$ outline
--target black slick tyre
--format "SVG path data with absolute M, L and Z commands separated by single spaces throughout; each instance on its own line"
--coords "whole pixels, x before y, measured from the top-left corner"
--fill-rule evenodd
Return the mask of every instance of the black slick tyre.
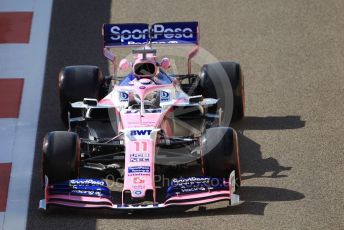
M 43 146 L 43 161 L 42 165 L 43 171 L 43 179 L 46 175 L 51 183 L 63 182 L 71 179 L 75 179 L 79 177 L 80 159 L 80 142 L 77 134 L 72 132 L 62 131 L 55 131 L 47 134 L 44 139 Z
M 228 178 L 231 172 L 234 170 L 236 179 L 237 187 L 239 187 L 241 183 L 240 170 L 240 152 L 237 135 L 234 129 L 227 127 L 217 127 L 213 128 L 207 129 L 203 136 L 202 144 L 201 148 L 202 160 L 203 171 L 205 176 L 221 178 Z

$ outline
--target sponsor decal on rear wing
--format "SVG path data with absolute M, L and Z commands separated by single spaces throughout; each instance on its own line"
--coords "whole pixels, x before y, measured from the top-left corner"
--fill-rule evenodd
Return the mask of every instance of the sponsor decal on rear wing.
M 198 22 L 167 22 L 163 23 L 156 23 L 150 26 L 150 25 L 142 23 L 112 24 L 103 24 L 103 30 L 104 46 L 109 48 L 109 47 L 132 46 L 138 46 L 150 43 L 153 44 L 190 44 L 197 45 L 199 40 L 199 35 Z

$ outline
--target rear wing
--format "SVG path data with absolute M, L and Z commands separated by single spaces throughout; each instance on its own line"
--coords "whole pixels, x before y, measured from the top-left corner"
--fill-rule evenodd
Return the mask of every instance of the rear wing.
M 150 25 L 142 23 L 111 24 L 104 24 L 103 29 L 104 47 L 107 48 L 115 47 L 132 46 L 141 46 L 147 44 L 160 44 L 183 45 L 187 44 L 192 45 L 198 45 L 199 41 L 199 33 L 198 22 L 166 22 L 162 23 L 156 23 L 150 26 Z
M 152 25 L 141 23 L 110 24 L 104 24 L 102 32 L 104 41 L 104 56 L 113 63 L 113 72 L 116 73 L 116 56 L 108 49 L 111 48 L 119 47 L 142 46 L 147 44 L 170 45 L 194 45 L 193 49 L 188 53 L 188 74 L 191 74 L 191 59 L 197 54 L 199 47 L 199 23 L 194 21 L 192 22 L 172 22 L 156 23 Z

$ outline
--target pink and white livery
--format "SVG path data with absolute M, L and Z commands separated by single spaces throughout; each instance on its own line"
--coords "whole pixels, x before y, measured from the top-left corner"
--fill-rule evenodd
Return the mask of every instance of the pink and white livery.
M 200 75 L 191 73 L 191 59 L 196 55 L 199 45 L 199 35 L 198 22 L 169 22 L 150 25 L 141 23 L 129 24 L 103 24 L 104 54 L 112 63 L 114 67 L 113 76 L 103 76 L 99 68 L 95 66 L 69 66 L 62 69 L 59 76 L 60 103 L 61 119 L 68 127 L 68 131 L 58 131 L 47 133 L 43 143 L 43 165 L 44 199 L 40 200 L 39 208 L 46 209 L 51 205 L 92 208 L 129 209 L 160 208 L 170 206 L 198 205 L 229 199 L 231 205 L 242 203 L 234 192 L 241 182 L 240 177 L 239 147 L 237 133 L 228 125 L 232 122 L 241 119 L 244 115 L 244 88 L 240 65 L 233 62 L 221 62 L 203 65 Z M 188 73 L 179 75 L 167 73 L 171 64 L 168 58 L 158 58 L 153 45 L 193 45 L 188 57 Z M 129 46 L 138 47 L 133 50 L 134 61 L 130 62 L 126 59 L 122 59 L 117 67 L 117 58 L 109 49 Z M 101 171 L 102 177 L 90 178 L 92 170 Z M 117 68 L 131 73 L 122 77 L 116 75 Z

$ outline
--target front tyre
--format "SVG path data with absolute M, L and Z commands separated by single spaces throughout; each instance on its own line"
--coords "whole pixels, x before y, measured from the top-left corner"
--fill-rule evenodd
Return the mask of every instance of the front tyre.
M 55 131 L 47 134 L 44 139 L 43 146 L 43 180 L 46 175 L 51 183 L 62 182 L 77 178 L 79 177 L 80 159 L 80 141 L 77 134 L 72 132 L 62 131 Z
M 202 158 L 202 163 L 204 174 L 205 176 L 221 178 L 228 178 L 230 174 L 234 169 L 235 173 L 236 181 L 236 186 L 239 187 L 241 183 L 240 170 L 240 153 L 237 134 L 234 129 L 227 127 L 217 127 L 213 128 L 207 129 L 203 136 L 202 144 L 201 148 Z

